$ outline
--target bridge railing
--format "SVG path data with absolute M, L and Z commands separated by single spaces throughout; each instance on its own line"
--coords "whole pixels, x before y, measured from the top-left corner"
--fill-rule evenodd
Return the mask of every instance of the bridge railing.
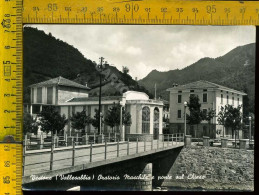
M 204 137 L 196 138 L 191 138 L 191 145 L 204 146 L 216 147 L 227 148 L 232 148 L 249 149 L 254 149 L 254 140 L 244 139 L 231 139 L 228 137 L 222 137 L 214 139 L 211 139 L 210 137 L 202 136 Z
M 55 135 L 51 136 L 44 134 L 37 135 L 33 136 L 29 136 L 25 135 L 24 139 L 26 143 L 26 150 L 37 150 L 42 149 L 51 148 L 51 143 L 53 138 L 55 143 L 55 145 L 54 143 L 55 148 L 63 147 L 72 146 L 72 142 L 75 141 L 77 146 L 78 145 L 86 145 L 91 143 L 94 144 L 100 143 L 104 143 L 105 139 L 108 142 L 113 142 L 118 139 L 120 139 L 120 134 L 116 133 L 110 133 L 106 134 L 100 134 L 102 135 L 96 134 L 87 134 L 83 136 L 79 136 L 79 134 L 75 134 L 75 136 L 69 136 L 67 135 L 63 136 L 59 136 Z
M 25 176 L 27 171 L 29 175 L 47 171 L 48 170 L 50 171 L 60 169 L 66 167 L 72 167 L 76 165 L 95 162 L 129 155 L 136 154 L 152 150 L 163 149 L 169 147 L 176 146 L 183 143 L 183 134 L 163 134 L 158 136 L 157 140 L 152 139 L 148 141 L 146 139 L 139 141 L 138 138 L 135 142 L 125 141 L 121 141 L 117 137 L 114 142 L 109 142 L 104 137 L 104 143 L 100 144 L 94 144 L 91 142 L 87 145 L 77 145 L 75 140 L 72 141 L 70 146 L 61 148 L 56 147 L 54 137 L 50 143 L 50 148 L 45 149 L 36 151 L 30 151 L 26 150 L 27 146 L 25 140 L 23 147 L 24 147 L 23 154 L 23 176 Z M 43 154 L 45 157 L 44 159 Z

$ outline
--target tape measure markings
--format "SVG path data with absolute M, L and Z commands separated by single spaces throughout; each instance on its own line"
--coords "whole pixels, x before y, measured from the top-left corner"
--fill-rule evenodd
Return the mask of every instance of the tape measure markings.
M 196 24 L 203 25 L 259 25 L 259 2 L 253 1 L 246 1 L 242 2 L 234 1 L 174 1 L 160 0 L 128 1 L 123 2 L 116 0 L 66 0 L 68 1 L 54 0 L 39 1 L 31 0 L 4 0 L 0 2 L 1 18 L 0 34 L 2 39 L 0 41 L 0 58 L 1 62 L 0 73 L 1 74 L 0 91 L 1 98 L 0 99 L 0 142 L 6 134 L 14 135 L 15 141 L 22 142 L 22 136 L 23 90 L 23 64 L 22 54 L 23 50 L 22 43 L 23 23 L 35 23 L 39 24 L 43 23 L 94 24 L 188 24 L 192 25 Z M 21 194 L 22 172 L 22 148 L 21 144 L 0 143 L 0 170 L 1 174 L 0 183 L 0 192 L 6 194 Z
M 197 24 L 206 25 L 210 24 L 219 25 L 237 25 L 241 24 L 246 25 L 259 25 L 259 2 L 246 1 L 241 3 L 237 1 L 172 1 L 170 2 L 165 0 L 157 1 L 156 0 L 142 1 L 120 2 L 112 0 L 108 1 L 92 0 L 78 0 L 62 2 L 58 1 L 40 1 L 24 0 L 24 23 L 88 23 L 117 24 L 121 23 L 128 24 L 130 23 L 135 24 Z
M 21 170 L 22 161 L 21 157 L 22 153 L 22 110 L 22 26 L 22 0 L 6 0 L 0 2 L 0 34 L 1 38 L 0 43 L 0 61 L 1 65 L 0 70 L 1 75 L 0 78 L 0 96 L 0 141 L 2 141 L 5 135 L 13 135 L 13 139 L 19 143 L 0 143 L 0 176 L 0 194 L 10 195 L 11 194 L 22 194 L 21 187 L 22 177 Z

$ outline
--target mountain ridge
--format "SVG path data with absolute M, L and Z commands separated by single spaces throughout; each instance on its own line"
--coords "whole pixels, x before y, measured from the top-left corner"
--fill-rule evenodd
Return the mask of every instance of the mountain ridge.
M 24 27 L 23 32 L 24 42 L 24 46 L 23 50 L 24 56 L 24 103 L 30 103 L 30 92 L 29 85 L 37 83 L 60 76 L 84 85 L 86 84 L 92 89 L 89 94 L 90 96 L 99 94 L 99 90 L 96 89 L 99 87 L 99 73 L 96 68 L 96 64 L 81 53 L 78 49 L 62 40 L 55 38 L 51 33 L 47 34 L 43 31 L 30 27 Z M 116 75 L 121 82 L 131 90 L 142 91 L 147 93 L 151 98 L 152 96 L 145 88 L 140 86 L 131 76 L 122 72 L 115 67 L 107 64 L 106 69 L 109 69 L 110 73 L 109 75 Z M 102 95 L 118 95 L 122 94 L 109 83 L 112 81 L 103 81 L 102 85 L 107 87 L 107 91 L 102 91 Z
M 239 46 L 231 50 L 224 55 L 214 58 L 210 58 L 208 57 L 202 58 L 188 66 L 182 69 L 178 69 L 161 72 L 156 70 L 152 70 L 146 77 L 138 81 L 140 85 L 144 86 L 150 93 L 154 93 L 154 88 L 155 82 L 157 87 L 157 94 L 164 99 L 169 100 L 169 93 L 165 91 L 168 88 L 172 87 L 172 85 L 176 83 L 180 85 L 200 80 L 205 80 L 222 85 L 227 87 L 246 92 L 248 96 L 249 111 L 254 113 L 254 105 L 255 83 L 255 43 L 251 43 L 241 46 Z

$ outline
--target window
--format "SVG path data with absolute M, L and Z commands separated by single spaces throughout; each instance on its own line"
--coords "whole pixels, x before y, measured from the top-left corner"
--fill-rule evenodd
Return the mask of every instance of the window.
M 237 98 L 237 103 L 239 107 L 239 98 Z
M 232 104 L 234 107 L 234 97 L 232 97 Z
M 207 135 L 207 126 L 205 124 L 203 127 L 203 136 L 206 135 Z
M 143 106 L 142 113 L 142 133 L 145 134 L 149 134 L 150 132 L 150 111 L 149 107 L 145 106 L 144 108 Z
M 41 88 L 37 88 L 37 103 L 42 103 L 42 88 L 40 87 Z
M 178 103 L 182 103 L 182 95 L 178 95 Z
M 203 93 L 203 102 L 207 102 L 207 93 Z
M 31 88 L 31 103 L 34 103 L 34 88 Z
M 156 107 L 154 110 L 154 115 L 153 126 L 154 130 L 153 134 L 156 135 L 154 134 L 158 135 L 159 133 L 159 109 Z
M 195 96 L 195 94 L 190 94 L 190 98 L 191 97 Z
M 227 94 L 227 104 L 229 104 L 229 96 Z
M 180 133 L 181 133 L 181 129 L 182 125 L 180 124 L 178 124 L 177 127 L 177 132 Z
M 223 94 L 221 94 L 221 104 L 223 104 Z
M 190 90 L 190 92 L 194 92 L 194 90 Z
M 203 109 L 202 111 L 205 116 L 207 113 L 207 109 Z
M 178 93 L 182 93 L 182 91 L 178 91 Z
M 203 89 L 204 92 L 208 91 L 206 90 L 208 89 Z
M 53 87 L 48 87 L 47 90 L 47 104 L 52 104 L 53 94 Z
M 181 118 L 181 110 L 178 110 L 177 114 L 177 118 Z
M 40 105 L 33 105 L 32 108 L 32 112 L 33 114 L 37 114 L 40 113 Z

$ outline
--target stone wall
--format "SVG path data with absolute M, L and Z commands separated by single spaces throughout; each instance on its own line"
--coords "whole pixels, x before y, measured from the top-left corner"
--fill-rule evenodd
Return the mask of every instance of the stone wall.
M 172 175 L 172 179 L 163 181 L 162 186 L 173 187 L 177 187 L 190 189 L 199 188 L 197 189 L 218 190 L 254 190 L 254 151 L 241 150 L 237 149 L 208 147 L 191 146 L 183 149 L 168 173 L 168 175 Z

